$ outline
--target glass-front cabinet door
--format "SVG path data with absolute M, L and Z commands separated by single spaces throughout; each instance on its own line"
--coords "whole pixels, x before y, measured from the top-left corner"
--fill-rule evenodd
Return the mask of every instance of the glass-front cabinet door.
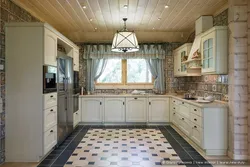
M 216 67 L 215 60 L 215 42 L 214 33 L 210 33 L 206 38 L 203 38 L 201 43 L 202 45 L 201 49 L 202 48 L 201 52 L 202 56 L 202 73 L 211 73 L 215 72 L 215 65 Z

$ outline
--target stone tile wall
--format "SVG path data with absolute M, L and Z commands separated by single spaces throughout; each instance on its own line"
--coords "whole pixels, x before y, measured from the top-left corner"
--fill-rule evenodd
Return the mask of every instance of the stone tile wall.
M 8 22 L 39 22 L 39 20 L 34 17 L 26 11 L 13 3 L 12 1 L 8 0 L 0 0 L 0 64 L 5 65 L 5 37 L 4 24 Z M 4 158 L 5 144 L 5 69 L 1 70 L 0 71 L 0 96 L 2 100 L 2 104 L 0 99 L 0 164 L 4 162 L 5 156 Z

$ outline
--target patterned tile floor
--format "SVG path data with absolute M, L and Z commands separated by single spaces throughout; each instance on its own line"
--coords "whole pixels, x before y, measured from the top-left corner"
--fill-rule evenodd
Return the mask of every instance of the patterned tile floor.
M 114 126 L 105 126 L 98 125 L 94 126 L 78 126 L 70 136 L 57 148 L 50 153 L 37 167 L 73 167 L 90 166 L 94 167 L 103 166 L 115 167 L 116 166 L 148 167 L 167 166 L 175 166 L 200 167 L 198 166 L 207 167 L 211 167 L 203 157 L 191 146 L 170 126 L 148 126 L 144 125 Z M 203 164 L 198 165 L 194 163 L 197 161 Z M 182 161 L 185 165 L 181 164 Z M 169 165 L 170 162 L 173 165 Z

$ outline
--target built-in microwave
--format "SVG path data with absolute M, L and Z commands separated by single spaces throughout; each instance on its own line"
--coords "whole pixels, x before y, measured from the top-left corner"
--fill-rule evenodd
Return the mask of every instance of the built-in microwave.
M 57 90 L 57 67 L 48 65 L 44 65 L 43 68 L 43 93 L 47 93 L 56 92 Z

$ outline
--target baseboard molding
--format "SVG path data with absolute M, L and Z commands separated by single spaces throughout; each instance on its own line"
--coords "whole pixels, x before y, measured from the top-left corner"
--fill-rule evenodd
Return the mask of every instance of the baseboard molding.
M 236 160 L 249 160 L 250 158 L 250 156 L 246 155 L 236 155 L 234 154 L 230 151 L 228 151 L 228 155 L 231 159 Z
M 227 150 L 205 150 L 207 156 L 223 156 L 223 155 L 227 156 Z

